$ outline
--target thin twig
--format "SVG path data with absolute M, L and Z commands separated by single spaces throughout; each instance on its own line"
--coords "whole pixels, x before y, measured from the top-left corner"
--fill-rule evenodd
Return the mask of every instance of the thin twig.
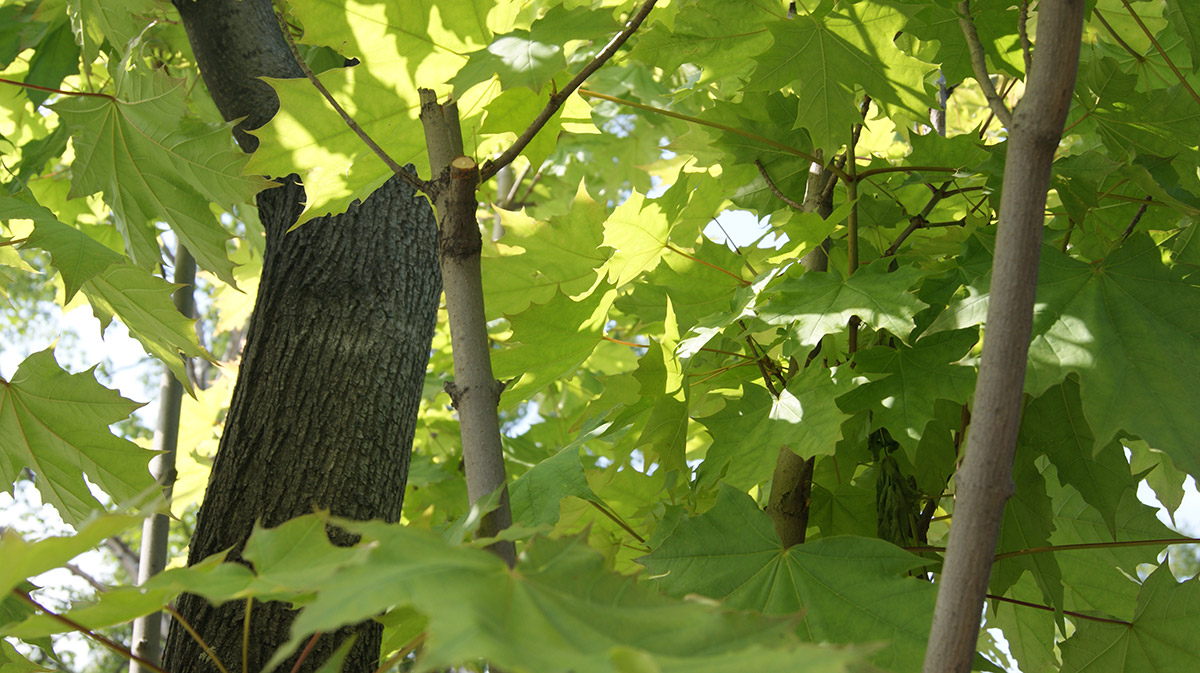
M 540 181 L 544 174 L 542 169 L 540 167 L 529 182 L 518 204 L 526 204 L 532 194 L 533 190 Z
M 33 84 L 12 80 L 4 78 L 0 78 L 0 84 L 6 84 L 28 89 L 31 89 L 49 93 L 67 96 L 98 97 L 116 101 L 115 97 L 109 94 L 77 91 L 69 91 L 41 86 Z
M 644 545 L 646 542 L 645 538 L 632 529 L 623 519 L 609 508 L 606 504 L 602 504 L 593 500 L 587 500 L 587 502 L 616 524 L 632 537 Z
M 1027 28 L 1028 10 L 1029 0 L 1022 0 L 1018 15 L 1018 30 L 1024 58 L 1026 76 L 1032 69 L 1032 50 L 1033 46 L 1030 40 Z
M 1149 204 L 1153 198 L 1152 196 L 1147 196 L 1145 200 L 1139 208 L 1129 224 L 1122 234 L 1121 240 L 1124 241 L 1131 235 L 1135 227 L 1146 212 Z
M 1005 127 L 1011 128 L 1012 117 L 1011 112 L 1000 97 L 992 83 L 987 71 L 984 49 L 975 25 L 971 17 L 969 5 L 969 0 L 961 0 L 958 5 L 959 23 L 966 42 L 975 76 L 993 112 L 1001 121 Z
M 431 187 L 429 183 L 421 179 L 398 164 L 367 134 L 336 100 L 307 64 L 301 55 L 282 16 L 276 13 L 277 21 L 296 63 L 305 76 L 332 107 L 351 130 L 395 174 L 421 192 L 429 193 Z
M 1128 0 L 1121 0 L 1122 3 L 1132 17 L 1142 30 L 1145 35 L 1164 60 L 1179 81 L 1190 94 L 1195 101 L 1200 105 L 1200 96 L 1191 86 L 1184 75 L 1180 71 L 1155 37 L 1129 3 Z
M 163 610 L 169 614 L 189 635 L 212 661 L 220 673 L 229 673 L 227 669 L 223 664 L 216 654 L 184 617 L 174 608 L 169 604 L 164 606 Z
M 918 166 L 886 166 L 865 170 L 858 173 L 858 179 L 863 180 L 876 175 L 899 172 L 912 173 L 922 173 L 926 172 L 939 173 L 955 173 L 959 169 L 944 166 L 916 165 Z
M 108 586 L 100 582 L 78 566 L 72 563 L 67 563 L 64 567 L 73 574 L 82 579 L 99 592 L 105 592 L 109 590 Z
M 1200 543 L 1200 538 L 1183 538 L 1166 538 L 1112 542 L 1088 543 L 1043 546 L 996 554 L 994 558 L 995 562 L 1014 557 L 1039 553 L 1065 551 L 1150 546 Z
M 852 132 L 851 142 L 847 149 L 848 160 L 846 166 L 851 179 L 846 180 L 847 200 L 850 204 L 850 210 L 846 216 L 848 265 L 847 277 L 852 276 L 859 268 L 859 246 L 858 195 L 859 179 L 857 175 L 856 145 L 862 128 L 862 124 L 857 124 Z M 856 354 L 858 347 L 858 330 L 861 320 L 858 315 L 852 315 L 847 322 L 848 336 L 848 351 L 850 355 Z
M 309 655 L 322 633 L 321 631 L 317 631 L 311 637 L 291 669 L 291 673 L 298 673 L 302 664 Z
M 764 362 L 765 355 L 758 352 L 757 345 L 751 336 L 747 334 L 745 338 L 753 356 L 755 364 L 759 370 L 765 385 L 773 398 L 778 399 L 780 394 L 776 389 Z
M 1144 55 L 1136 50 L 1124 40 L 1120 36 L 1115 29 L 1104 17 L 1099 8 L 1094 8 L 1093 14 L 1119 45 L 1124 49 L 1140 63 L 1146 60 Z
M 1004 597 L 991 594 L 985 596 L 990 599 L 1036 609 L 1047 611 L 1055 612 L 1056 608 L 1011 598 Z M 1078 612 L 1067 610 L 1063 610 L 1063 614 L 1075 618 L 1091 621 L 1115 624 L 1126 626 L 1131 626 L 1131 623 L 1121 620 L 1097 617 Z
M 164 669 L 155 663 L 136 654 L 122 645 L 98 633 L 66 616 L 54 612 L 42 605 L 25 592 L 17 588 L 12 588 L 11 593 L 52 619 L 68 626 L 72 629 L 92 639 L 122 656 L 130 660 L 136 661 L 148 668 L 159 673 L 168 673 Z
M 243 623 L 242 646 L 242 669 L 243 673 L 248 673 L 249 669 L 248 661 L 249 655 L 249 647 L 253 602 L 253 597 L 247 597 Z
M 946 190 L 954 183 L 951 181 L 947 181 L 934 190 L 925 206 L 920 213 L 910 218 L 909 225 L 887 249 L 881 256 L 885 258 L 894 255 L 906 239 L 918 229 L 930 226 L 927 217 L 941 200 L 953 193 L 960 193 L 964 190 L 955 190 L 951 192 Z
M 495 175 L 499 170 L 513 161 L 558 110 L 571 94 L 575 92 L 587 78 L 607 62 L 642 24 L 658 0 L 645 0 L 637 12 L 613 39 L 559 91 L 552 94 L 546 105 L 533 121 L 510 147 L 494 160 L 489 160 L 480 168 L 480 182 L 486 181 Z
M 756 159 L 754 163 L 763 178 L 774 195 L 790 207 L 796 210 L 803 210 L 803 206 L 787 196 L 778 188 L 767 172 L 765 168 L 760 161 Z
M 503 208 L 507 209 L 511 209 L 512 204 L 516 202 L 517 193 L 521 185 L 532 169 L 531 163 L 524 167 L 516 177 L 511 188 L 507 194 L 502 196 L 502 201 L 499 205 Z

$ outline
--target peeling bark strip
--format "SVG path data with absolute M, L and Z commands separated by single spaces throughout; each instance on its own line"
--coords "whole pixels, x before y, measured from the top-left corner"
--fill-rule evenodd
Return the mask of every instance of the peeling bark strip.
M 264 267 L 237 383 L 190 550 L 189 564 L 228 547 L 236 560 L 255 523 L 270 527 L 320 508 L 351 519 L 399 520 L 416 420 L 440 294 L 435 224 L 428 202 L 395 177 L 341 216 L 318 218 L 289 233 L 299 214 L 305 191 L 292 178 L 258 196 L 259 215 L 267 234 Z M 262 125 L 279 105 L 273 91 L 257 78 L 302 76 L 279 29 L 269 0 L 176 0 L 208 89 L 225 119 L 247 118 L 236 131 L 245 150 L 257 145 L 244 131 Z M 184 595 L 177 608 L 231 671 L 241 669 L 244 601 L 215 608 L 196 596 Z M 379 654 L 381 625 L 370 621 L 320 638 L 299 670 L 314 671 L 350 632 L 359 636 L 343 670 L 358 673 L 373 671 Z M 281 603 L 254 604 L 247 662 L 250 670 L 260 670 L 278 646 L 288 639 L 293 611 Z M 165 667 L 173 673 L 208 673 L 217 669 L 185 630 L 173 624 L 165 655 Z M 332 530 L 334 543 L 350 543 L 348 536 Z
M 986 338 L 972 412 L 972 422 L 963 466 L 956 472 L 956 496 L 952 524 L 924 666 L 924 673 L 966 673 L 972 666 L 985 596 L 1005 502 L 1012 492 L 1012 465 L 1020 418 L 1046 198 L 1052 165 L 1074 89 L 1082 31 L 1084 0 L 1043 0 L 1038 6 L 1038 38 L 1024 97 L 1012 113 L 986 326 Z

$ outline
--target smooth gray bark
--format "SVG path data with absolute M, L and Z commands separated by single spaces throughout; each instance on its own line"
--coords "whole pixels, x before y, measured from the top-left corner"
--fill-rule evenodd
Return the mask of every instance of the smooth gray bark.
M 503 386 L 494 378 L 490 362 L 491 351 L 484 308 L 481 262 L 482 238 L 476 216 L 476 189 L 479 182 L 479 169 L 474 160 L 463 155 L 463 144 L 457 106 L 452 102 L 440 105 L 433 91 L 421 89 L 421 119 L 425 129 L 428 154 L 435 177 L 436 199 L 440 221 L 439 261 L 444 282 L 454 368 L 454 381 L 446 387 L 459 419 L 465 475 L 469 501 L 472 506 L 493 493 L 498 493 L 497 507 L 482 517 L 479 529 L 480 537 L 493 537 L 511 525 L 511 512 L 497 407 Z M 515 544 L 502 540 L 488 547 L 510 566 L 515 565 Z
M 162 489 L 165 507 L 169 510 L 176 473 L 175 459 L 177 446 L 183 385 L 165 365 L 160 388 L 158 417 L 156 423 L 153 448 L 158 454 L 151 460 L 150 469 Z M 164 570 L 168 557 L 170 520 L 165 513 L 154 513 L 144 520 L 137 579 L 139 586 Z M 156 662 L 161 660 L 163 616 L 160 611 L 136 619 L 133 623 L 131 647 L 134 653 L 146 660 Z M 181 287 L 172 295 L 176 307 L 183 316 L 193 317 L 194 305 L 195 260 L 180 241 L 176 246 L 173 282 Z M 148 669 L 135 659 L 130 661 L 130 673 L 148 673 Z
M 1005 503 L 1012 492 L 1012 463 L 1019 426 L 1046 199 L 1052 165 L 1073 93 L 1081 40 L 1084 0 L 1045 0 L 1039 4 L 1037 42 L 1025 94 L 1011 117 L 984 345 L 964 462 L 955 475 L 956 493 L 952 524 L 924 666 L 924 673 L 965 673 L 971 670 L 987 586 Z

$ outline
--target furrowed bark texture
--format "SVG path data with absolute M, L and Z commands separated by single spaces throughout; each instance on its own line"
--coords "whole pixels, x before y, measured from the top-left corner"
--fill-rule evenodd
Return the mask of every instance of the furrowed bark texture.
M 924 673 L 970 672 L 991 567 L 1005 502 L 1012 492 L 1012 460 L 1020 422 L 1022 394 L 1030 336 L 1045 205 L 1051 169 L 1074 88 L 1081 37 L 1084 0 L 1044 0 L 1039 4 L 1037 42 L 1025 95 L 1012 115 L 983 352 L 965 458 L 955 477 L 957 492 L 951 530 L 924 666 Z
M 258 196 L 258 209 L 267 236 L 263 273 L 235 391 L 190 550 L 189 564 L 228 547 L 237 560 L 255 523 L 270 527 L 320 508 L 351 519 L 399 520 L 414 429 L 440 292 L 435 223 L 427 201 L 396 177 L 341 216 L 318 218 L 289 233 L 300 212 L 304 191 L 293 179 Z M 207 86 L 226 119 L 248 116 L 241 128 L 252 128 L 270 118 L 278 104 L 272 91 L 254 77 L 300 77 L 267 0 L 176 0 Z M 244 601 L 214 608 L 198 597 L 185 594 L 177 607 L 231 671 L 242 670 Z M 255 604 L 252 610 L 248 671 L 258 671 L 288 636 L 293 614 L 284 603 Z M 344 671 L 373 671 L 379 654 L 380 626 L 367 623 L 322 637 L 300 669 L 308 672 L 319 666 L 348 633 L 359 636 Z M 163 662 L 172 673 L 209 673 L 217 668 L 183 629 L 173 624 Z M 354 541 L 336 529 L 330 536 L 339 545 Z M 252 137 L 240 134 L 243 149 L 253 145 Z M 290 671 L 294 657 L 276 670 Z

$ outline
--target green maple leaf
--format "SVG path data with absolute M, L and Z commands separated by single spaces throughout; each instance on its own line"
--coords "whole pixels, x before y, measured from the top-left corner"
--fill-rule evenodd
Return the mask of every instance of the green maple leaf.
M 73 536 L 49 537 L 33 542 L 27 542 L 14 531 L 7 530 L 0 537 L 0 594 L 9 597 L 13 589 L 22 586 L 28 578 L 64 565 L 77 556 L 93 548 L 107 538 L 119 535 L 143 521 L 143 517 L 119 514 L 101 514 L 78 526 Z
M 126 48 L 130 41 L 147 31 L 146 17 L 154 16 L 160 9 L 153 0 L 134 0 L 130 2 L 112 3 L 102 0 L 68 0 L 66 4 L 73 23 L 76 38 L 82 46 L 83 56 L 82 63 L 89 64 L 95 60 L 105 40 L 118 50 Z
M 702 67 L 700 82 L 719 82 L 732 76 L 743 80 L 754 66 L 753 57 L 769 47 L 770 37 L 765 27 L 770 22 L 787 18 L 783 7 L 762 4 L 730 1 L 712 2 L 687 0 L 670 4 L 678 10 L 671 25 L 658 23 L 638 32 L 632 56 L 648 63 L 654 63 L 670 74 L 686 62 Z
M 1099 546 L 1058 555 L 1065 595 L 1065 608 L 1090 614 L 1128 620 L 1133 614 L 1139 584 L 1131 578 L 1138 577 L 1138 566 L 1145 563 L 1155 563 L 1159 554 L 1168 543 L 1158 545 L 1118 546 Z M 1165 526 L 1157 517 L 1156 509 L 1141 503 L 1133 491 L 1125 491 L 1116 510 L 1116 533 L 1111 532 L 1103 517 L 1070 486 L 1060 486 L 1057 479 L 1047 477 L 1044 482 L 1053 503 L 1053 531 L 1049 541 L 1054 545 L 1104 544 L 1114 542 L 1180 539 L 1181 535 Z
M 918 119 L 926 117 L 933 98 L 925 93 L 925 77 L 937 67 L 905 54 L 895 45 L 894 36 L 905 26 L 906 18 L 895 6 L 866 0 L 858 2 L 823 3 L 812 13 L 802 12 L 792 20 L 772 23 L 769 27 L 773 41 L 772 47 L 756 57 L 757 65 L 745 88 L 754 91 L 790 91 L 795 95 L 799 113 L 795 127 L 809 130 L 815 144 L 829 156 L 849 140 L 851 127 L 863 120 L 858 108 L 856 88 L 860 87 L 891 114 L 906 110 Z
M 248 201 L 268 183 L 260 178 L 241 174 L 246 158 L 229 144 L 227 125 L 211 127 L 183 122 L 185 91 L 179 83 L 168 81 L 165 77 L 125 75 L 117 78 L 117 97 L 67 97 L 52 106 L 72 130 L 76 156 L 72 172 L 72 196 L 82 196 L 103 190 L 134 262 L 148 269 L 158 263 L 160 255 L 154 222 L 165 219 L 201 265 L 233 285 L 232 265 L 226 254 L 226 241 L 231 237 L 208 208 L 210 200 L 226 206 Z
M 1050 546 L 1050 538 L 1054 530 L 1052 501 L 1047 491 L 1046 480 L 1035 465 L 1033 451 L 1021 444 L 1014 459 L 1013 477 L 1015 491 L 1005 504 L 997 549 L 1001 553 L 1043 548 Z M 992 593 L 1003 595 L 1026 571 L 1030 572 L 1042 594 L 1042 599 L 1057 610 L 1061 610 L 1064 603 L 1064 587 L 1057 555 L 1046 553 L 1019 555 L 997 561 L 989 579 L 989 588 Z
M 665 319 L 665 308 L 669 302 L 680 324 L 687 327 L 718 314 L 729 317 L 729 323 L 739 314 L 741 309 L 730 311 L 744 286 L 736 275 L 744 263 L 744 258 L 731 251 L 727 247 L 707 241 L 701 243 L 687 255 L 667 254 L 663 256 L 663 262 L 644 276 L 643 281 L 634 284 L 615 303 L 616 308 L 625 313 L 639 316 L 644 323 L 656 323 Z
M 123 262 L 124 258 L 83 233 L 58 221 L 44 209 L 34 207 L 22 217 L 35 217 L 35 229 L 25 244 L 49 251 L 55 266 L 62 273 L 68 300 L 82 288 L 103 331 L 114 316 L 119 317 L 132 336 L 140 341 L 148 352 L 168 366 L 190 392 L 191 385 L 181 356 L 211 359 L 211 355 L 199 344 L 194 325 L 195 321 L 180 314 L 171 300 L 176 287 L 138 267 Z M 6 211 L 4 201 L 0 201 L 0 216 Z
M 909 347 L 901 345 L 896 348 L 883 346 L 870 348 L 855 354 L 856 372 L 885 375 L 859 386 L 836 400 L 842 410 L 850 414 L 868 410 L 872 412 L 872 428 L 887 428 L 894 439 L 904 447 L 910 459 L 915 459 L 916 449 L 928 423 L 935 418 L 935 405 L 939 399 L 965 404 L 974 392 L 976 373 L 974 366 L 958 364 L 978 341 L 978 332 L 973 329 L 924 336 Z
M 484 283 L 485 301 L 488 315 L 513 315 L 524 311 L 532 304 L 542 304 L 549 301 L 558 293 L 571 297 L 579 296 L 596 286 L 598 278 L 597 271 L 608 257 L 608 252 L 602 245 L 599 229 L 594 225 L 607 215 L 603 207 L 592 200 L 581 185 L 567 215 L 546 221 L 539 221 L 523 213 L 499 210 L 505 234 L 492 251 L 487 249 L 481 261 Z
M 463 92 L 480 83 L 496 77 L 504 89 L 509 90 L 519 87 L 525 87 L 537 94 L 557 74 L 565 70 L 567 65 L 561 43 L 542 41 L 533 37 L 529 31 L 518 29 L 497 38 L 484 49 L 471 53 L 466 63 L 451 82 L 457 92 Z
M 1084 414 L 1099 446 L 1107 445 L 1120 431 L 1134 434 L 1171 456 L 1176 465 L 1189 472 L 1200 472 L 1200 455 L 1193 450 L 1196 436 L 1200 436 L 1200 416 L 1194 413 L 1200 401 L 1192 372 L 1200 371 L 1200 289 L 1180 272 L 1165 265 L 1155 244 L 1146 235 L 1134 235 L 1105 259 L 1094 265 L 1073 259 L 1045 246 L 1042 252 L 1025 390 L 1036 395 L 1061 382 L 1068 373 L 1078 373 Z M 930 331 L 981 324 L 986 315 L 989 278 L 985 273 L 968 285 L 969 297 L 955 302 L 931 327 Z M 965 265 L 988 264 L 990 240 L 977 236 L 969 240 L 963 255 Z
M 1080 619 L 1075 621 L 1076 633 L 1062 643 L 1062 672 L 1086 671 L 1090 673 L 1120 673 L 1130 671 L 1166 671 L 1187 669 L 1200 664 L 1200 656 L 1195 647 L 1195 634 L 1200 625 L 1200 580 L 1195 578 L 1182 583 L 1177 582 L 1164 562 L 1146 579 L 1138 594 L 1136 613 L 1128 625 L 1106 623 Z
M 772 325 L 788 325 L 790 333 L 798 346 L 810 348 L 818 343 L 824 335 L 846 331 L 847 320 L 856 315 L 866 324 L 877 330 L 884 330 L 905 341 L 913 327 L 913 316 L 927 305 L 907 291 L 921 274 L 917 269 L 907 266 L 888 274 L 885 264 L 874 264 L 862 268 L 847 279 L 834 268 L 824 273 L 806 273 L 797 278 L 784 279 L 769 295 L 771 299 L 758 311 L 760 318 Z
M 125 262 L 126 258 L 79 231 L 58 221 L 48 209 L 30 204 L 24 204 L 12 198 L 0 198 L 0 218 L 19 217 L 34 219 L 35 229 L 27 239 L 26 245 L 43 249 L 50 253 L 53 263 L 62 275 L 65 293 L 64 303 L 68 303 L 83 285 L 112 265 Z
M 615 251 L 602 267 L 612 285 L 619 287 L 634 280 L 643 272 L 652 270 L 658 265 L 667 249 L 672 224 L 664 214 L 660 205 L 652 201 L 647 201 L 643 195 L 635 191 L 619 205 L 604 223 L 604 245 Z
M 1061 483 L 1072 485 L 1087 502 L 1099 512 L 1111 530 L 1115 533 L 1117 507 L 1127 491 L 1137 488 L 1120 442 L 1112 441 L 1101 447 L 1095 446 L 1095 441 L 1082 410 L 1078 380 L 1069 376 L 1062 384 L 1051 388 L 1026 406 L 1022 419 L 1020 442 L 1031 449 L 1046 454 L 1056 468 Z
M 19 367 L 10 381 L 0 380 L 0 482 L 11 484 L 23 468 L 30 468 L 37 476 L 37 485 L 45 501 L 53 505 L 67 523 L 78 524 L 102 506 L 89 491 L 83 479 L 83 474 L 119 503 L 147 495 L 154 483 L 147 466 L 152 454 L 128 441 L 113 435 L 107 426 L 126 418 L 141 405 L 126 399 L 97 383 L 91 371 L 72 375 L 58 367 L 50 349 L 30 355 Z
M 877 664 L 898 671 L 916 670 L 923 659 L 935 593 L 934 585 L 903 575 L 927 562 L 882 540 L 844 536 L 825 538 L 784 549 L 775 533 L 771 521 L 749 496 L 728 485 L 722 485 L 715 505 L 702 515 L 678 523 L 668 537 L 651 554 L 640 559 L 668 595 L 699 594 L 719 599 L 727 606 L 773 614 L 804 613 L 802 632 L 817 642 L 859 642 L 883 640 L 890 643 L 871 658 Z
M 536 540 L 528 546 L 516 571 L 510 571 L 495 556 L 480 550 L 449 546 L 440 537 L 406 527 L 376 522 L 339 522 L 343 527 L 361 535 L 369 555 L 360 562 L 349 564 L 320 584 L 320 593 L 294 623 L 293 640 L 275 655 L 280 661 L 316 631 L 326 632 L 397 606 L 409 606 L 428 618 L 428 635 L 418 664 L 423 671 L 483 658 L 507 669 L 520 671 L 573 670 L 582 673 L 608 673 L 623 669 L 612 660 L 632 657 L 664 672 L 708 670 L 709 658 L 728 663 L 733 654 L 747 653 L 773 666 L 820 671 L 838 671 L 858 656 L 848 651 L 806 646 L 788 635 L 789 621 L 733 613 L 659 596 L 630 579 L 605 571 L 603 558 L 577 539 Z M 255 564 L 258 572 L 271 572 L 270 564 Z M 258 535 L 273 539 L 275 531 L 260 531 Z
M 509 488 L 514 522 L 530 525 L 555 524 L 559 520 L 561 499 L 570 496 L 597 502 L 598 498 L 589 486 L 579 456 L 581 442 L 577 440 L 552 456 L 540 462 L 512 483 Z
M 595 292 L 578 302 L 558 293 L 546 304 L 534 304 L 522 313 L 508 317 L 514 333 L 510 341 L 512 346 L 493 354 L 492 361 L 495 375 L 500 381 L 519 376 L 520 380 L 504 390 L 504 404 L 508 405 L 524 399 L 576 368 L 590 355 L 601 338 L 615 291 Z
M 727 401 L 721 412 L 699 419 L 714 439 L 700 468 L 701 481 L 721 480 L 740 488 L 749 488 L 770 479 L 779 448 L 786 447 L 801 457 L 832 454 L 842 435 L 841 424 L 849 418 L 834 402 L 840 388 L 826 369 L 812 365 L 794 376 L 776 399 L 758 385 L 743 385 L 741 398 Z
M 170 299 L 176 287 L 134 265 L 118 264 L 109 267 L 83 284 L 82 288 L 103 331 L 115 315 L 129 328 L 130 334 L 140 342 L 148 353 L 167 365 L 188 391 L 193 390 L 182 358 L 198 357 L 212 361 L 212 356 L 199 344 L 194 325 L 196 321 L 180 314 Z
M 1192 58 L 1192 70 L 1193 74 L 1200 72 L 1200 13 L 1194 3 L 1190 3 L 1185 0 L 1166 0 L 1166 16 L 1168 24 L 1185 43 Z

